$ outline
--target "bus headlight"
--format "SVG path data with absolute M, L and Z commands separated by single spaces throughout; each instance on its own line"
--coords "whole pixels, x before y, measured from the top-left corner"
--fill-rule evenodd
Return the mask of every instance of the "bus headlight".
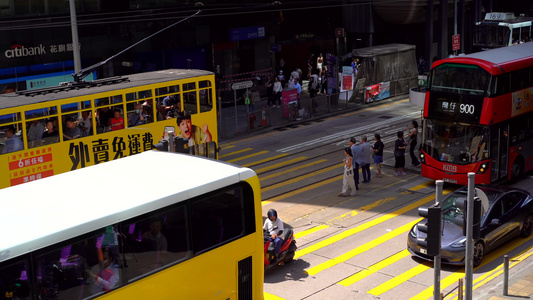
M 482 163 L 479 169 L 479 172 L 477 172 L 482 174 L 486 172 L 488 166 L 487 163 Z
M 425 163 L 425 157 L 424 153 L 420 153 L 421 162 L 424 163 Z

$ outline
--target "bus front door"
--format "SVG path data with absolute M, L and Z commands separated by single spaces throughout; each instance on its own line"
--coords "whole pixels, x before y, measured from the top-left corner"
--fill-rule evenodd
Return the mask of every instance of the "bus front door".
M 509 154 L 509 125 L 505 125 L 497 128 L 493 128 L 491 135 L 491 155 L 492 159 L 491 168 L 491 181 L 493 182 L 503 178 L 507 176 L 508 172 Z

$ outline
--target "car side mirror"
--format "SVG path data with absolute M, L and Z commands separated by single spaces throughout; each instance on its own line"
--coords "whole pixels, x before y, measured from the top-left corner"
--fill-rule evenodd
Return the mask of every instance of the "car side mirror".
M 494 219 L 489 223 L 492 225 L 500 225 L 500 220 L 498 219 Z

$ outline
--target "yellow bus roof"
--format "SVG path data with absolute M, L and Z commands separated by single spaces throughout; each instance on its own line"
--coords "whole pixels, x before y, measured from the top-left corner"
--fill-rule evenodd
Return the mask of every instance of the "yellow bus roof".
M 254 172 L 250 169 L 219 161 L 190 155 L 155 151 L 154 150 L 34 181 L 0 190 L 0 211 L 4 212 L 0 220 L 0 227 L 5 229 L 0 244 L 0 262 L 109 225 L 151 211 L 237 183 L 255 176 Z

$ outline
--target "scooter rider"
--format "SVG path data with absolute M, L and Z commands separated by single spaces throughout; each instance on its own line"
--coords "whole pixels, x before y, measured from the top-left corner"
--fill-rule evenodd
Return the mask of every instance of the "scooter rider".
M 277 211 L 274 209 L 270 209 L 267 214 L 268 218 L 265 221 L 263 228 L 270 237 L 269 239 L 274 243 L 275 247 L 275 251 L 276 261 L 279 257 L 281 247 L 283 243 L 283 239 L 280 237 L 282 234 L 284 229 L 282 220 L 277 216 Z

